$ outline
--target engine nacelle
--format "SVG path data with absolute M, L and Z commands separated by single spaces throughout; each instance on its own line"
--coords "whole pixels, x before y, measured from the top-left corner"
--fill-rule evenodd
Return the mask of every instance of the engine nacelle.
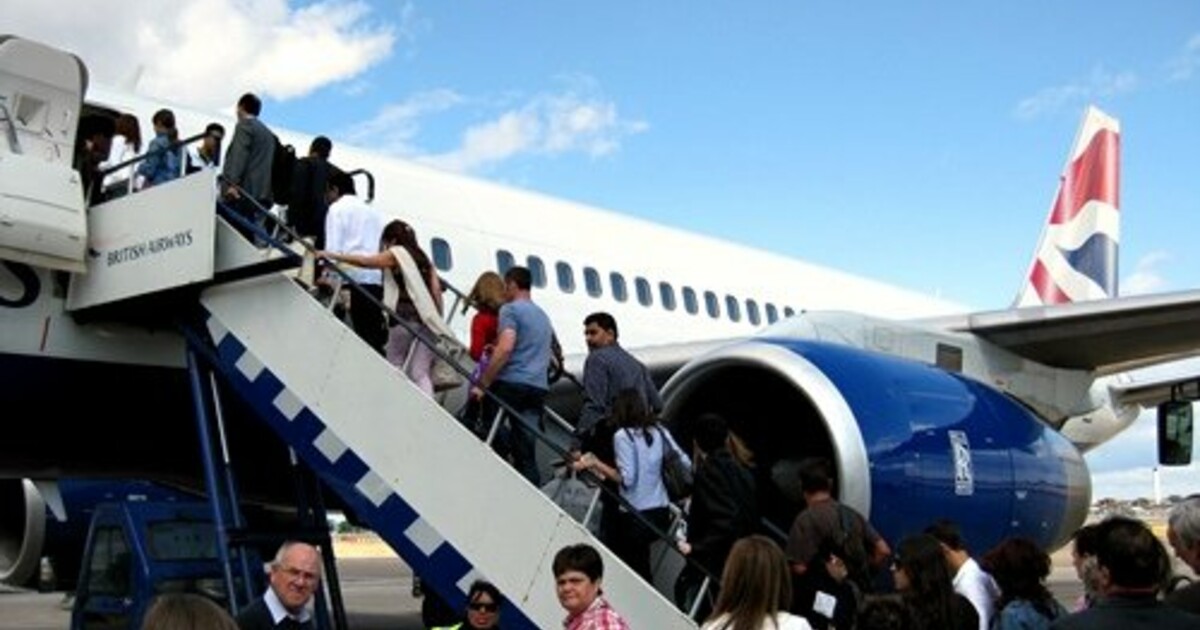
M 827 342 L 794 339 L 762 338 L 727 346 L 693 360 L 676 373 L 664 387 L 665 417 L 685 441 L 690 439 L 689 421 L 708 411 L 720 412 L 755 455 L 762 514 L 785 532 L 801 503 L 795 467 L 805 458 L 823 456 L 836 463 L 839 498 L 864 513 L 891 544 L 942 517 L 958 522 L 973 550 L 984 551 L 1008 536 L 1025 535 L 1047 548 L 1058 548 L 1085 519 L 1090 501 L 1090 476 L 1081 455 L 1070 443 L 1015 400 L 986 385 L 927 364 Z

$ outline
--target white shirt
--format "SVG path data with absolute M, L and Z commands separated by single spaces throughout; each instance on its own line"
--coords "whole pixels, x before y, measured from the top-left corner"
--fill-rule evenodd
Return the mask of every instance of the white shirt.
M 777 612 L 775 616 L 775 625 L 771 624 L 769 619 L 764 619 L 760 626 L 760 630 L 812 630 L 810 625 L 805 618 L 801 617 L 785 612 Z M 714 619 L 708 621 L 701 626 L 701 630 L 721 630 L 729 619 L 728 614 L 724 614 Z
M 991 619 L 995 611 L 995 603 L 1000 594 L 999 589 L 992 577 L 981 568 L 974 559 L 968 558 L 964 564 L 958 570 L 953 579 L 953 586 L 955 591 L 968 599 L 978 612 L 980 630 L 988 630 Z
M 302 609 L 298 615 L 291 615 L 284 606 L 272 588 L 268 587 L 263 599 L 272 616 L 274 624 L 277 625 L 286 617 L 291 617 L 298 622 L 303 623 L 307 622 L 312 616 L 310 611 L 306 608 Z
M 361 254 L 370 255 L 380 252 L 380 238 L 384 225 L 383 219 L 379 211 L 363 202 L 355 195 L 344 195 L 329 208 L 326 218 L 326 235 L 325 250 L 333 252 L 347 254 Z M 344 267 L 350 277 L 359 284 L 382 285 L 382 272 L 377 269 L 364 269 L 352 267 Z
M 104 170 L 137 156 L 138 152 L 127 140 L 123 135 L 117 134 L 112 137 L 109 154 L 106 160 L 99 164 L 99 169 Z M 127 182 L 134 174 L 135 163 L 104 176 L 103 187 L 111 186 L 120 182 Z

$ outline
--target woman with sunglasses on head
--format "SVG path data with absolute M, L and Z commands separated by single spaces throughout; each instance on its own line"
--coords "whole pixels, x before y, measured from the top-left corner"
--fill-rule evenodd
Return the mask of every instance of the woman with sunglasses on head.
M 470 585 L 467 596 L 467 602 L 466 621 L 455 625 L 434 630 L 473 630 L 498 629 L 500 616 L 499 612 L 503 599 L 498 589 L 492 583 L 482 580 L 477 580 Z

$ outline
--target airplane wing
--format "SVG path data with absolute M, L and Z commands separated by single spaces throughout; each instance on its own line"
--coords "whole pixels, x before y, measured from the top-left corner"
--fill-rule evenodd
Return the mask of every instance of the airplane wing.
M 1200 290 L 983 312 L 923 322 L 948 330 L 971 333 L 1024 358 L 1057 368 L 1092 370 L 1099 375 L 1110 374 L 1200 354 Z

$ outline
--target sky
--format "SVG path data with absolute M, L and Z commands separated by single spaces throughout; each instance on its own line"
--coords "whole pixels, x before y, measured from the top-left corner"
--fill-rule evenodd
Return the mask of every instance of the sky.
M 1021 285 L 1085 107 L 1094 104 L 1122 121 L 1120 285 L 1123 295 L 1200 289 L 1200 249 L 1194 245 L 1200 210 L 1200 3 L 1179 0 L 982 3 L 943 1 L 892 3 L 655 1 L 566 2 L 427 0 L 172 0 L 81 0 L 60 11 L 41 0 L 0 0 L 5 30 L 71 50 L 86 60 L 94 82 L 124 86 L 177 103 L 228 112 L 244 90 L 264 95 L 263 119 L 273 126 L 316 134 L 443 168 L 708 234 L 951 299 L 974 310 L 1009 306 Z M 1145 415 L 1129 431 L 1089 455 L 1095 498 L 1150 496 L 1154 457 L 1152 417 Z M 1164 494 L 1200 492 L 1200 467 L 1162 471 Z

